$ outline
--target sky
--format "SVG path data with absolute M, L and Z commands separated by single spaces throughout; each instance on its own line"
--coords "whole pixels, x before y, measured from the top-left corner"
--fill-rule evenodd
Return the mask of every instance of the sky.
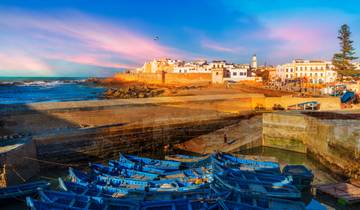
M 360 1 L 356 0 L 270 0 L 123 0 L 53 0 L 49 1 L 39 0 L 0 0 L 0 76 L 110 76 L 116 72 L 141 66 L 146 61 L 164 57 L 187 60 L 204 59 L 210 60 L 221 59 L 236 63 L 249 63 L 253 54 L 257 55 L 259 65 L 274 65 L 289 62 L 293 59 L 331 59 L 332 55 L 339 50 L 337 35 L 339 27 L 346 22 L 350 27 L 355 49 L 360 51 Z

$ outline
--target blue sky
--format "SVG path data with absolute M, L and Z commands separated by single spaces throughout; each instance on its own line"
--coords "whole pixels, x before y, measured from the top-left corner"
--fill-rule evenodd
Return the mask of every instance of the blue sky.
M 167 57 L 190 60 L 202 58 L 209 59 L 225 59 L 231 62 L 249 63 L 252 54 L 256 53 L 260 64 L 276 64 L 288 62 L 295 58 L 316 59 L 331 59 L 332 54 L 338 50 L 337 31 L 341 24 L 346 23 L 350 25 L 355 48 L 360 50 L 360 1 L 311 0 L 291 1 L 271 0 L 244 1 L 196 0 L 169 1 L 104 0 L 100 1 L 82 0 L 54 0 L 50 1 L 38 0 L 0 0 L 0 76 L 108 76 L 121 69 L 139 67 L 143 62 L 155 58 Z M 159 40 L 153 40 L 156 35 Z

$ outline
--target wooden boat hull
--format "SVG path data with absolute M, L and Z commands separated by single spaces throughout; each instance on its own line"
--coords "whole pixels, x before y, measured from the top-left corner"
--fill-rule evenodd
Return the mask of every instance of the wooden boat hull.
M 129 169 L 122 169 L 114 167 L 109 166 L 105 166 L 101 164 L 90 164 L 91 171 L 95 173 L 95 175 L 114 176 L 120 176 L 126 178 L 130 178 L 135 179 L 148 181 L 149 180 L 154 180 L 159 178 L 159 174 L 150 173 Z
M 301 194 L 296 188 L 296 187 L 290 185 L 284 186 L 275 186 L 258 184 L 242 182 L 239 182 L 239 180 L 233 179 L 229 177 L 223 177 L 216 174 L 214 174 L 214 182 L 226 189 L 228 189 L 236 191 L 242 193 L 248 193 L 254 195 L 258 195 L 270 197 L 281 198 L 292 199 L 296 199 L 296 200 L 301 198 Z
M 151 168 L 155 168 L 157 169 L 170 171 L 173 170 L 179 170 L 181 165 L 181 162 L 165 160 L 160 160 L 142 157 L 131 155 L 120 154 L 119 159 L 119 162 L 132 162 L 136 164 L 145 165 Z
M 237 204 L 245 204 L 263 209 L 276 210 L 305 210 L 305 206 L 303 202 L 299 201 L 289 200 L 281 198 L 277 198 L 260 195 L 256 195 L 246 192 L 242 192 L 231 190 L 225 199 L 221 198 L 218 200 L 223 200 L 227 202 L 228 205 L 218 205 L 225 209 L 229 209 L 236 208 Z M 224 187 L 215 182 L 210 185 L 211 189 L 217 192 L 223 191 Z
M 199 157 L 195 156 L 181 155 L 177 154 L 179 155 L 171 155 L 165 156 L 165 159 L 168 160 L 181 162 L 183 166 L 190 168 L 195 167 L 199 167 L 208 165 L 211 163 L 211 159 L 210 155 L 201 156 Z
M 300 190 L 308 189 L 311 185 L 312 182 L 314 178 L 314 175 L 311 170 L 307 169 L 305 166 L 301 165 L 288 165 L 284 167 L 283 171 L 283 175 L 287 176 L 292 177 L 293 181 L 293 184 Z
M 35 181 L 37 182 L 33 182 L 5 188 L 1 188 L 0 191 L 0 200 L 4 200 L 8 199 L 25 197 L 29 195 L 36 194 L 38 189 L 40 188 L 45 189 L 49 188 L 50 184 L 49 182 L 43 181 Z
M 97 209 L 140 209 L 144 210 L 151 209 L 160 209 L 158 210 L 167 209 L 214 209 L 217 205 L 216 200 L 202 201 L 191 201 L 187 199 L 181 199 L 162 201 L 164 200 L 148 201 L 138 201 L 119 199 L 106 198 L 85 196 L 81 195 L 76 195 L 62 192 L 50 191 L 39 191 L 40 201 L 37 201 L 27 197 L 28 206 L 34 209 L 90 209 L 88 210 Z
M 242 159 L 236 157 L 226 153 L 215 153 L 211 155 L 212 159 L 212 163 L 215 163 L 219 165 L 228 167 L 233 168 L 239 168 L 243 170 L 252 170 L 257 171 L 262 173 L 277 174 L 281 174 L 280 167 L 279 163 L 273 162 L 261 161 Z
M 186 182 L 182 182 L 181 180 L 177 179 L 169 179 L 149 181 L 141 181 L 137 180 L 120 178 L 116 177 L 111 177 L 98 175 L 93 178 L 91 178 L 86 174 L 80 171 L 75 170 L 69 167 L 69 175 L 72 181 L 83 185 L 92 184 L 103 186 L 107 186 L 124 188 L 128 190 L 129 192 L 134 191 L 143 191 L 166 192 L 174 192 L 172 191 L 180 192 L 184 192 L 201 188 L 207 185 L 207 183 L 194 184 Z

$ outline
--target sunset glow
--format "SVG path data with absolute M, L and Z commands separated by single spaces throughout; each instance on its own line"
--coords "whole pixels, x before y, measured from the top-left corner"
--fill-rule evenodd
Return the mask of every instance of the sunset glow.
M 298 57 L 313 59 L 329 59 L 337 49 L 336 35 L 339 24 L 346 23 L 352 26 L 355 40 L 359 36 L 357 32 L 359 15 L 352 8 L 360 5 L 357 1 L 352 1 L 353 6 L 349 7 L 338 4 L 329 4 L 325 7 L 320 4 L 313 5 L 311 1 L 307 1 L 293 9 L 293 5 L 261 3 L 240 3 L 236 1 L 182 1 L 182 3 L 172 3 L 173 12 L 168 12 L 166 4 L 145 2 L 136 5 L 130 1 L 110 1 L 105 4 L 100 3 L 88 5 L 80 1 L 52 1 L 52 3 L 40 3 L 36 1 L 17 2 L 13 1 L 3 1 L 0 5 L 0 63 L 1 75 L 21 75 L 25 74 L 48 75 L 91 75 L 101 71 L 110 74 L 119 70 L 139 67 L 146 61 L 163 57 L 178 59 L 194 59 L 198 58 L 215 59 L 220 58 L 235 62 L 247 62 L 248 57 L 255 53 L 258 55 L 260 63 L 278 64 Z M 355 48 L 359 48 L 359 43 L 355 41 Z

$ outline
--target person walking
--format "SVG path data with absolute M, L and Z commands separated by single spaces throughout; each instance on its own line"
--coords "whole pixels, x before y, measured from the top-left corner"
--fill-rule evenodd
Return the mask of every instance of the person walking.
M 224 143 L 227 144 L 227 136 L 225 132 L 224 135 Z

